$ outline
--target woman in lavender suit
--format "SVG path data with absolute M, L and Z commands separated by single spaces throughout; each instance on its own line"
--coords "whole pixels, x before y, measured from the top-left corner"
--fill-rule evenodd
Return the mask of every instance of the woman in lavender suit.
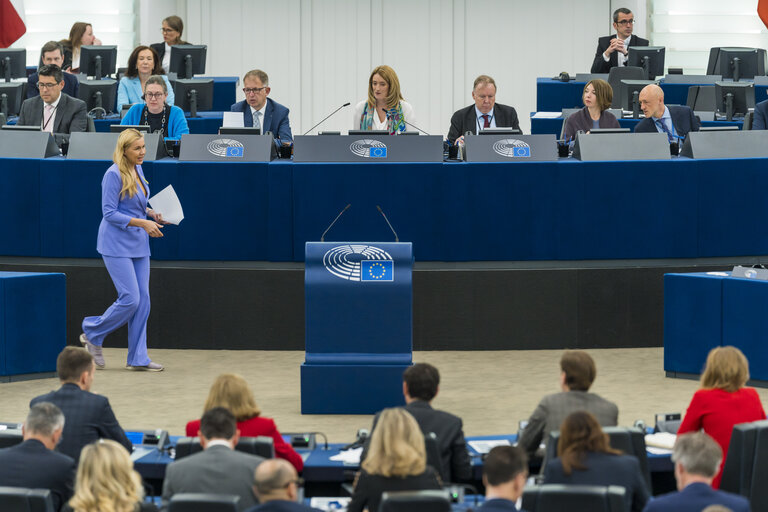
M 118 299 L 100 316 L 87 317 L 83 320 L 80 341 L 94 357 L 97 368 L 103 369 L 105 365 L 102 346 L 105 337 L 127 323 L 129 348 L 126 368 L 134 370 L 163 371 L 163 366 L 150 360 L 147 353 L 146 328 L 150 310 L 149 283 L 149 237 L 162 237 L 162 216 L 146 206 L 149 189 L 141 167 L 146 151 L 143 135 L 135 129 L 127 129 L 120 134 L 113 156 L 114 163 L 106 172 L 102 181 L 102 208 L 103 218 L 98 231 L 97 250 L 101 255 L 118 293 Z

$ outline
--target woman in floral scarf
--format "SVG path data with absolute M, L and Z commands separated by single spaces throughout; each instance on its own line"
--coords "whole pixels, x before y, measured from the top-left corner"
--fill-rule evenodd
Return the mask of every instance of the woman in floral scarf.
M 415 116 L 412 106 L 404 101 L 401 93 L 399 80 L 394 70 L 390 66 L 383 65 L 375 68 L 372 72 L 369 79 L 368 98 L 357 104 L 354 111 L 352 129 L 367 130 L 385 130 L 390 134 L 397 134 L 407 130 L 406 120 L 411 125 L 415 124 Z

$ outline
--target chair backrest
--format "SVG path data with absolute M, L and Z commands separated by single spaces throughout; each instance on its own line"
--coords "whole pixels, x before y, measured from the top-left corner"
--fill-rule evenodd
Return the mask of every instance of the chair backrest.
M 531 512 L 591 511 L 589 512 L 626 512 L 625 489 L 620 486 L 592 486 L 549 484 L 525 487 L 522 499 L 522 509 Z
M 621 451 L 625 454 L 635 456 L 638 460 L 640 468 L 647 485 L 648 489 L 652 489 L 651 478 L 646 449 L 644 434 L 641 430 L 633 427 L 602 427 L 603 431 L 609 436 L 611 447 Z M 557 445 L 560 434 L 558 431 L 552 431 L 549 436 L 544 460 L 544 464 L 557 456 Z
M 233 495 L 204 493 L 180 493 L 172 496 L 169 503 L 168 512 L 237 512 L 238 508 L 239 496 Z
M 686 103 L 693 111 L 710 111 L 714 112 L 716 110 L 715 91 L 714 85 L 709 85 L 701 86 L 699 85 L 689 86 Z
M 432 432 L 424 435 L 425 439 L 425 445 L 427 465 L 432 466 L 439 474 L 442 480 L 446 484 L 450 482 L 450 476 L 448 468 L 443 467 L 442 460 L 439 449 L 436 434 Z
M 749 499 L 753 510 L 765 510 L 768 506 L 768 490 L 764 484 L 768 479 L 768 419 L 755 422 L 735 425 L 733 429 L 723 472 L 720 488 L 727 491 L 740 494 Z
M 621 80 L 645 80 L 645 75 L 642 67 L 638 67 L 627 66 L 623 67 L 615 67 L 611 68 L 609 73 L 608 82 L 613 91 L 612 108 L 622 108 L 623 100 L 620 96 L 621 88 Z
M 561 126 L 561 130 L 559 140 L 562 140 L 564 136 L 564 132 L 566 124 L 568 117 L 576 112 L 580 111 L 582 109 L 574 108 L 563 108 L 562 111 L 563 122 Z
M 750 111 L 746 113 L 744 118 L 742 130 L 751 130 L 752 128 L 752 124 L 754 116 L 754 111 Z
M 241 437 L 235 448 L 236 450 L 267 458 L 274 458 L 274 441 L 271 437 L 263 436 L 255 437 Z M 182 458 L 203 451 L 198 437 L 182 437 L 177 442 L 175 450 L 176 455 L 174 460 L 178 460 Z
M 449 490 L 442 490 L 429 490 L 386 492 L 383 493 L 378 512 L 451 512 L 451 500 Z
M 9 447 L 14 446 L 23 442 L 23 435 L 21 430 L 5 430 L 0 432 L 0 448 L 5 448 Z
M 50 490 L 46 489 L 33 489 L 18 487 L 0 487 L 0 510 L 12 512 L 53 512 L 53 505 Z

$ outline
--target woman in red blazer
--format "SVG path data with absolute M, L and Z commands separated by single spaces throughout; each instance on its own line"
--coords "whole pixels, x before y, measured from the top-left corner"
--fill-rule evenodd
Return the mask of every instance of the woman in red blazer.
M 301 472 L 303 468 L 303 461 L 301 456 L 287 443 L 283 439 L 275 424 L 274 420 L 260 416 L 261 412 L 255 402 L 254 396 L 244 378 L 235 374 L 222 374 L 216 380 L 210 390 L 204 408 L 204 412 L 216 407 L 224 407 L 230 410 L 235 416 L 241 437 L 269 436 L 273 438 L 276 457 L 287 460 L 296 468 L 297 472 Z M 186 435 L 192 437 L 198 436 L 200 428 L 200 419 L 188 422 L 186 426 Z
M 714 439 L 722 448 L 723 458 L 719 471 L 711 486 L 716 489 L 719 487 L 731 437 L 733 425 L 766 419 L 766 415 L 756 390 L 745 385 L 749 378 L 748 363 L 746 358 L 740 350 L 731 346 L 713 348 L 708 355 L 704 372 L 701 378 L 701 388 L 694 395 L 677 434 L 702 430 Z

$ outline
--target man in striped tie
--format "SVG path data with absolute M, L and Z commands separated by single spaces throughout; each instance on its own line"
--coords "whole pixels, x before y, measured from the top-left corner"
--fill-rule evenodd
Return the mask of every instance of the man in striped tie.
M 517 112 L 513 107 L 496 103 L 496 83 L 492 77 L 485 75 L 480 75 L 474 81 L 472 93 L 474 104 L 456 111 L 451 118 L 451 126 L 448 133 L 448 139 L 451 144 L 459 144 L 463 142 L 463 137 L 468 131 L 476 135 L 481 129 L 501 127 L 509 127 L 520 130 Z
M 25 100 L 21 107 L 17 125 L 38 126 L 45 132 L 67 134 L 78 131 L 82 132 L 86 131 L 87 123 L 86 105 L 84 101 L 70 96 L 62 92 L 65 85 L 62 69 L 55 65 L 42 65 L 38 71 L 38 81 L 37 86 L 41 95 Z
M 658 85 L 650 84 L 642 89 L 639 96 L 640 107 L 646 118 L 639 122 L 634 129 L 635 133 L 650 132 L 657 132 L 666 134 L 670 143 L 677 142 L 682 146 L 682 142 L 690 131 L 699 131 L 700 125 L 699 119 L 695 117 L 691 107 L 672 105 L 668 106 L 664 104 L 664 92 Z

